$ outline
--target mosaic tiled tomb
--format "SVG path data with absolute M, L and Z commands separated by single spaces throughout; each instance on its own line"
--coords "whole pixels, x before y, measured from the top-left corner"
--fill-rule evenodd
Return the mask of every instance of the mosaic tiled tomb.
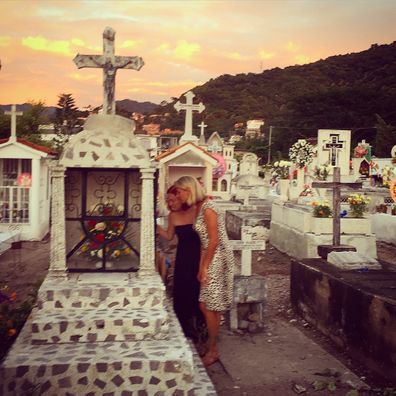
M 155 294 L 159 301 L 155 309 L 133 309 L 129 307 L 138 305 L 132 296 L 131 303 L 122 308 L 108 308 L 106 303 L 110 295 L 113 302 L 119 302 L 126 298 L 124 294 L 111 293 L 121 288 L 99 283 L 100 290 L 111 290 L 105 297 L 102 293 L 105 309 L 100 305 L 99 309 L 91 308 L 74 309 L 74 323 L 72 313 L 54 305 L 49 310 L 47 302 L 42 299 L 41 308 L 28 321 L 0 369 L 0 395 L 19 395 L 30 394 L 34 391 L 44 395 L 126 395 L 130 394 L 165 395 L 215 395 L 216 393 L 198 357 L 186 340 L 163 292 L 159 278 L 155 277 L 150 282 L 133 278 L 135 294 L 138 300 L 144 295 L 152 295 L 143 290 L 157 290 Z M 92 297 L 97 298 L 100 294 L 91 283 L 83 286 L 93 291 L 86 296 L 80 295 L 83 288 L 77 278 L 67 281 L 68 286 L 75 281 L 75 293 L 63 294 L 66 289 L 61 283 L 51 293 L 47 283 L 41 291 L 41 296 L 49 295 L 51 303 L 58 301 L 57 297 L 63 295 L 62 301 L 65 306 L 69 306 L 70 301 L 76 302 L 80 299 L 82 307 L 86 306 L 85 296 L 92 303 Z M 101 319 L 105 320 L 103 329 L 99 321 L 99 327 L 81 337 L 70 339 L 77 332 L 79 323 L 86 332 L 89 324 Z M 131 320 L 135 338 L 145 333 L 145 339 L 141 341 L 131 340 L 117 341 L 117 337 L 128 338 L 127 329 L 123 326 Z M 100 341 L 108 331 L 116 336 L 114 341 Z M 120 324 L 120 331 L 113 334 L 115 326 L 111 326 L 112 321 Z M 126 295 L 130 295 L 131 290 L 126 290 Z M 132 276 L 125 282 L 132 282 Z M 166 338 L 159 340 L 155 337 Z M 139 291 L 141 282 L 143 287 Z

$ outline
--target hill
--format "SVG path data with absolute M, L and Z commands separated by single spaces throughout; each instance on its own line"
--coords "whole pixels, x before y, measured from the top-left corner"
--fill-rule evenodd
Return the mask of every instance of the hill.
M 133 100 L 125 99 L 124 100 L 116 101 L 116 107 L 130 114 L 134 112 L 143 113 L 150 112 L 154 110 L 159 105 L 149 102 L 138 102 Z M 44 115 L 50 117 L 54 115 L 56 107 L 52 106 L 47 106 L 49 107 L 45 107 L 45 111 Z M 17 111 L 21 111 L 24 112 L 31 108 L 31 104 L 27 103 L 22 104 L 17 104 Z M 9 111 L 11 108 L 11 104 L 7 104 L 5 105 L 0 105 L 0 110 L 5 111 Z
M 217 130 L 223 136 L 227 135 L 236 123 L 258 118 L 264 119 L 266 129 L 273 125 L 273 150 L 285 154 L 290 144 L 299 138 L 316 136 L 317 129 L 333 128 L 342 129 L 352 129 L 354 143 L 363 138 L 377 146 L 379 128 L 391 132 L 385 148 L 377 147 L 376 155 L 389 155 L 390 148 L 396 143 L 396 135 L 393 131 L 396 124 L 396 41 L 388 45 L 373 44 L 370 49 L 361 52 L 334 56 L 306 65 L 271 69 L 258 74 L 252 73 L 220 76 L 192 89 L 196 96 L 195 101 L 202 101 L 207 109 L 200 115 L 195 115 L 194 124 L 198 124 L 202 119 L 208 126 L 207 132 Z M 156 109 L 157 114 L 171 113 L 168 117 L 161 116 L 163 127 L 182 128 L 184 121 L 184 111 L 178 116 L 173 107 L 174 102 Z

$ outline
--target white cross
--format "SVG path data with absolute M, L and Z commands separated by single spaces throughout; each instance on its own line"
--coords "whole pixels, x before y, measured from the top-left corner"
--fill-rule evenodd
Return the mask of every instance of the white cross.
M 184 96 L 186 97 L 186 102 L 187 103 L 183 104 L 179 101 L 175 103 L 174 107 L 177 111 L 184 110 L 186 111 L 185 120 L 185 129 L 184 134 L 179 141 L 198 141 L 197 137 L 192 135 L 192 112 L 197 110 L 200 114 L 205 108 L 205 107 L 201 101 L 199 104 L 193 104 L 193 99 L 195 96 L 192 91 L 188 91 Z
M 24 113 L 20 111 L 18 113 L 16 110 L 16 105 L 12 105 L 11 110 L 12 111 L 5 111 L 4 114 L 7 115 L 11 115 L 11 135 L 9 141 L 11 142 L 15 142 L 17 141 L 16 130 L 16 118 L 17 116 L 21 116 Z
M 339 135 L 330 135 L 330 139 L 329 140 L 324 146 L 324 150 L 326 151 L 330 151 L 329 156 L 330 154 L 330 163 L 333 167 L 338 165 L 338 152 L 344 149 L 344 141 L 340 141 L 339 139 Z
M 204 135 L 204 129 L 208 126 L 202 121 L 201 123 L 196 126 L 200 127 L 200 134 L 201 136 Z
M 103 34 L 103 55 L 83 55 L 77 54 L 73 60 L 79 69 L 87 67 L 90 68 L 103 68 L 103 85 L 104 89 L 103 112 L 105 114 L 115 114 L 115 78 L 117 69 L 131 69 L 139 71 L 145 63 L 141 57 L 133 56 L 114 56 L 114 48 L 115 32 L 111 27 L 106 27 Z

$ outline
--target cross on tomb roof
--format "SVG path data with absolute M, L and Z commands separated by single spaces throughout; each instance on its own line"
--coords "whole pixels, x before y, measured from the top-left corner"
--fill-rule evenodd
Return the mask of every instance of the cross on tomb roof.
M 103 85 L 104 89 L 103 112 L 105 114 L 115 114 L 115 80 L 117 69 L 131 69 L 139 71 L 143 67 L 144 63 L 143 58 L 136 56 L 114 56 L 114 50 L 115 32 L 112 28 L 108 27 L 103 32 L 103 55 L 83 55 L 77 54 L 73 60 L 79 69 L 87 67 L 90 68 L 103 68 Z
M 313 188 L 333 188 L 333 246 L 340 246 L 340 193 L 342 187 L 352 188 L 356 189 L 362 186 L 362 182 L 344 183 L 340 181 L 340 167 L 333 167 L 333 182 L 313 182 L 312 185 Z
M 337 134 L 332 134 L 330 135 L 330 139 L 326 144 L 325 142 L 323 150 L 331 152 L 330 153 L 330 163 L 333 167 L 338 165 L 338 153 L 342 150 L 344 149 L 344 141 L 340 141 L 339 139 L 339 135 Z
M 18 141 L 17 140 L 16 131 L 16 117 L 19 116 L 23 115 L 23 112 L 19 111 L 18 113 L 16 110 L 16 105 L 12 105 L 11 107 L 11 111 L 5 111 L 4 114 L 7 115 L 11 115 L 11 135 L 9 141 L 14 142 Z
M 186 111 L 185 120 L 185 131 L 183 135 L 180 140 L 183 141 L 197 141 L 196 137 L 192 135 L 192 112 L 197 110 L 200 114 L 205 108 L 205 107 L 201 101 L 199 104 L 193 104 L 193 99 L 195 96 L 192 91 L 188 91 L 184 96 L 186 97 L 186 103 L 184 104 L 179 101 L 175 103 L 174 107 L 177 111 L 184 110 Z

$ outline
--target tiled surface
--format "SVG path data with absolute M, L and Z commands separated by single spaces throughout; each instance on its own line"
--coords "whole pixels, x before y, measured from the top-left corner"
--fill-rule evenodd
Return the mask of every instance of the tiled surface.
M 89 282 L 86 277 L 73 273 L 67 281 L 60 281 L 47 278 L 43 284 L 39 292 L 37 305 L 41 309 L 49 310 L 54 309 L 83 309 L 96 308 L 111 309 L 126 308 L 130 309 L 137 308 L 160 308 L 163 304 L 163 300 L 165 293 L 165 289 L 160 279 L 156 276 L 141 279 L 134 274 L 130 274 L 130 277 L 121 280 L 118 284 L 114 282 L 114 278 L 110 276 L 110 282 L 106 282 L 105 278 L 107 274 L 96 274 L 96 283 Z
M 111 310 L 107 309 L 98 309 L 94 310 L 57 310 L 57 312 L 46 312 L 39 311 L 34 316 L 32 326 L 32 338 L 33 342 L 59 343 L 60 342 L 88 342 L 111 341 L 124 341 L 154 339 L 163 339 L 167 337 L 169 324 L 167 315 L 164 310 L 154 309 L 137 309 L 129 310 L 115 309 Z
M 75 274 L 69 280 L 61 282 L 47 279 L 41 292 L 41 309 L 36 309 L 30 317 L 0 369 L 0 395 L 9 395 L 39 394 L 48 395 L 204 395 L 216 395 L 215 390 L 195 350 L 186 340 L 177 321 L 170 302 L 166 299 L 160 278 L 156 276 L 143 280 L 133 275 L 119 282 L 106 283 L 105 279 L 96 279 L 98 283 L 80 282 Z M 61 334 L 60 340 L 52 339 L 50 343 L 35 343 L 33 339 L 43 332 L 46 338 L 52 334 Z M 118 326 L 114 323 L 124 323 L 118 327 L 123 328 L 113 341 L 100 341 L 106 331 L 112 332 Z M 137 337 L 140 331 L 146 334 L 144 340 L 117 341 L 117 336 L 126 336 Z M 90 323 L 104 319 L 104 328 L 86 333 Z M 68 311 L 55 306 L 57 301 L 67 306 L 72 302 L 81 302 L 81 306 Z M 164 319 L 166 323 L 166 327 L 158 332 L 162 339 L 148 339 L 151 332 L 151 338 L 156 338 L 157 327 Z M 134 299 L 143 303 L 143 297 L 151 298 L 147 308 L 131 308 L 140 305 Z M 123 325 L 131 321 L 136 328 L 129 333 Z M 78 326 L 84 329 L 82 337 L 70 339 L 79 330 Z M 131 298 L 131 303 L 119 308 L 124 298 Z M 98 307 L 85 308 L 93 302 L 98 303 Z M 97 340 L 91 339 L 89 334 L 97 334 Z M 120 303 L 108 308 L 110 301 Z M 154 304 L 155 308 L 150 308 L 155 298 L 159 304 Z M 44 296 L 50 299 L 51 305 L 44 300 Z M 168 332 L 164 331 L 169 326 Z

